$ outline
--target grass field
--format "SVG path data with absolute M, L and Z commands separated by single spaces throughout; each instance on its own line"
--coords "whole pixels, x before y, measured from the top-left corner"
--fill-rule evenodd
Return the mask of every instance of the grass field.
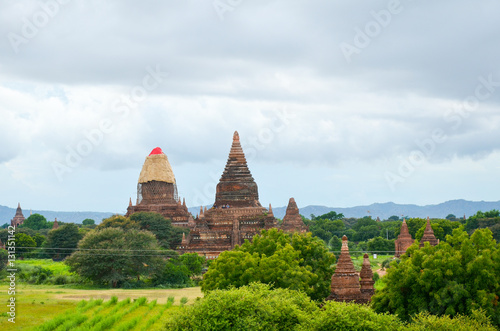
M 174 311 L 178 308 L 181 298 L 186 297 L 188 300 L 188 304 L 193 303 L 196 298 L 203 296 L 199 287 L 195 288 L 179 289 L 165 290 L 167 289 L 142 289 L 134 290 L 112 289 L 87 290 L 71 289 L 63 286 L 51 285 L 34 285 L 18 284 L 16 290 L 16 324 L 8 322 L 6 302 L 10 298 L 7 285 L 0 285 L 0 300 L 1 304 L 0 317 L 0 330 L 30 330 L 37 326 L 52 319 L 62 313 L 74 313 L 78 305 L 81 300 L 104 299 L 104 304 L 115 296 L 120 302 L 129 298 L 133 300 L 143 297 L 149 302 L 156 300 L 157 306 L 147 314 L 153 314 L 158 313 L 167 302 L 169 297 L 174 297 L 174 306 L 168 309 L 169 313 Z M 140 315 L 134 316 L 144 311 L 145 307 L 137 307 L 137 312 L 132 313 L 126 317 L 132 319 Z M 89 318 L 95 311 L 95 309 L 90 309 L 83 314 Z M 163 320 L 169 316 L 163 316 L 160 320 Z

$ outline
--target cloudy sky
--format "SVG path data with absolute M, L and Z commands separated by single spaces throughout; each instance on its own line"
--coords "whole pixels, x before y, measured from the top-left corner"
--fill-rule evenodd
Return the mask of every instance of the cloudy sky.
M 462 0 L 424 1 L 375 1 L 213 0 L 201 1 L 47 0 L 33 1 L 7 0 L 0 2 L 0 205 L 15 207 L 19 201 L 25 209 L 125 212 L 129 197 L 136 198 L 136 184 L 144 159 L 154 147 L 161 147 L 168 156 L 177 179 L 179 191 L 190 206 L 213 203 L 216 184 L 224 168 L 235 129 L 239 131 L 253 176 L 258 184 L 262 205 L 284 206 L 292 195 L 301 207 L 312 204 L 343 207 L 382 202 L 434 204 L 453 199 L 499 201 L 500 151 L 500 2 L 492 0 L 476 2 Z

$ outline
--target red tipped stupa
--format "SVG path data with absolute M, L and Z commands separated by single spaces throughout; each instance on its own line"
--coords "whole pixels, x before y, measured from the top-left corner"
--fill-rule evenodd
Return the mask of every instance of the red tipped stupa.
M 155 147 L 157 148 L 154 148 L 150 154 L 149 155 L 149 156 L 154 155 L 164 154 L 161 148 L 159 147 Z

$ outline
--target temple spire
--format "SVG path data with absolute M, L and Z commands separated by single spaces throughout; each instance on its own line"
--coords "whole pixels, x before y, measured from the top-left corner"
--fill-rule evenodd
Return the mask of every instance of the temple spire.
M 268 215 L 270 216 L 274 216 L 271 203 L 269 205 L 269 210 Z
M 129 199 L 129 207 L 130 207 L 134 206 L 132 204 L 131 196 Z
M 427 242 L 429 242 L 431 246 L 436 246 L 439 242 L 436 238 L 433 230 L 431 224 L 429 216 L 427 219 L 426 229 L 425 227 L 424 233 L 421 239 L 420 243 L 420 247 L 424 247 L 424 243 Z
M 59 225 L 56 217 L 52 228 L 54 230 L 59 228 Z
M 244 152 L 241 146 L 239 134 L 236 131 L 233 136 L 233 140 L 231 148 L 225 168 L 216 189 L 216 197 L 215 206 L 244 207 L 262 207 L 258 200 L 258 190 L 257 185 L 254 180 L 248 167 Z
M 299 209 L 296 202 L 293 197 L 289 199 L 289 203 L 287 207 L 286 214 L 281 225 L 281 230 L 288 232 L 307 232 L 309 228 L 305 225 L 299 212 Z

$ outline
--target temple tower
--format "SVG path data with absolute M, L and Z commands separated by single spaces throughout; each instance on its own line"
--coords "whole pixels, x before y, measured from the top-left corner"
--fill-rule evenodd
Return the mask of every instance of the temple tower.
M 233 141 L 226 166 L 216 189 L 215 207 L 229 206 L 230 208 L 237 207 L 261 207 L 259 200 L 258 188 L 248 168 L 245 156 L 241 146 L 238 131 L 233 134 Z
M 215 204 L 209 209 L 200 208 L 200 214 L 194 221 L 194 227 L 190 226 L 191 231 L 186 238 L 187 244 L 179 248 L 180 253 L 196 253 L 211 259 L 216 258 L 221 252 L 232 249 L 237 245 L 243 244 L 245 240 L 250 240 L 263 229 L 268 229 L 276 226 L 276 221 L 272 212 L 261 206 L 259 201 L 258 188 L 249 170 L 245 156 L 241 146 L 238 131 L 233 134 L 233 140 L 228 159 L 224 170 L 216 189 Z
M 57 219 L 56 217 L 53 225 L 52 230 L 58 229 L 59 227 L 59 225 Z
M 307 232 L 309 228 L 305 225 L 299 212 L 299 209 L 294 198 L 290 198 L 285 217 L 283 218 L 283 222 L 281 225 L 281 229 L 286 232 Z
M 20 206 L 20 203 L 18 203 L 18 205 L 15 216 L 14 217 L 11 221 L 11 226 L 15 226 L 16 227 L 23 224 L 25 219 L 24 214 L 23 216 L 22 210 Z
M 361 296 L 359 276 L 355 269 L 349 253 L 348 240 L 345 234 L 342 239 L 342 245 L 341 252 L 334 275 L 332 276 L 331 289 L 331 294 L 327 300 L 332 300 L 341 302 L 343 301 L 350 302 L 359 300 Z
M 401 228 L 400 233 L 397 240 L 395 242 L 395 257 L 399 258 L 401 255 L 405 254 L 407 249 L 415 242 L 409 233 L 408 227 L 405 219 L 404 218 Z
M 368 254 L 365 253 L 362 268 L 360 274 L 360 287 L 361 293 L 363 300 L 370 301 L 375 292 L 374 285 L 373 276 L 373 272 L 371 268 L 371 264 L 370 263 Z
M 144 163 L 139 177 L 137 189 L 137 205 L 133 205 L 130 199 L 126 215 L 127 217 L 137 212 L 155 212 L 172 221 L 172 225 L 177 226 L 187 227 L 192 216 L 189 212 L 185 202 L 182 203 L 178 196 L 176 181 L 173 171 L 167 156 L 163 152 L 161 148 L 157 147 L 147 156 Z
M 423 247 L 425 242 L 429 242 L 431 246 L 435 246 L 438 245 L 439 241 L 436 238 L 434 234 L 433 230 L 431 226 L 430 218 L 428 216 L 427 220 L 427 224 L 422 238 L 420 242 L 420 248 Z

